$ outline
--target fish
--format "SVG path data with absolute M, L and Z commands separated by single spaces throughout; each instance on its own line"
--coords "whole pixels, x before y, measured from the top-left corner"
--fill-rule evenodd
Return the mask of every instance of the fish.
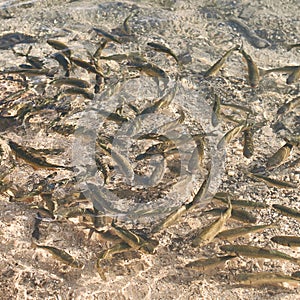
M 185 119 L 185 115 L 183 110 L 181 108 L 179 111 L 180 116 L 176 119 L 166 123 L 154 129 L 152 132 L 153 133 L 161 132 L 162 133 L 170 131 L 172 129 L 173 129 L 178 125 L 183 123 Z
M 233 244 L 231 245 L 226 245 L 220 246 L 220 249 L 225 252 L 229 253 L 233 253 L 239 256 L 242 256 L 254 258 L 265 258 L 272 259 L 285 260 L 298 264 L 300 264 L 300 259 L 290 256 L 282 252 L 276 250 L 266 249 L 254 246 L 244 245 L 239 245 Z
M 149 254 L 153 254 L 157 245 L 158 245 L 158 242 L 153 240 L 147 239 L 147 240 L 127 229 L 122 228 L 118 226 L 117 226 L 113 221 L 111 225 L 114 233 L 118 236 L 126 243 L 134 249 L 136 250 L 140 250 L 145 253 Z
M 192 246 L 196 247 L 197 246 L 203 246 L 213 241 L 213 240 L 219 232 L 221 232 L 227 220 L 231 217 L 232 207 L 230 200 L 229 202 L 229 206 L 223 214 L 215 221 L 200 230 L 196 235 L 192 243 Z
M 34 227 L 34 229 L 32 233 L 32 237 L 36 239 L 37 240 L 39 240 L 40 236 L 40 234 L 39 225 L 40 225 L 42 221 L 42 217 L 39 212 L 38 212 L 35 218 Z
M 224 240 L 228 240 L 235 239 L 239 237 L 245 237 L 245 235 L 262 231 L 268 228 L 273 228 L 278 226 L 278 224 L 275 224 L 271 223 L 273 224 L 263 225 L 249 226 L 239 227 L 231 229 L 226 230 L 219 233 L 216 237 L 221 239 Z
M 225 262 L 234 258 L 236 258 L 237 257 L 233 255 L 229 255 L 227 256 L 223 256 L 213 257 L 205 259 L 199 259 L 191 262 L 185 265 L 185 267 L 191 269 L 201 271 L 205 271 L 209 270 L 214 269 L 220 265 L 224 264 Z
M 241 273 L 236 275 L 235 280 L 239 282 L 240 284 L 245 285 L 251 286 L 270 285 L 281 285 L 284 283 L 300 284 L 300 279 L 294 278 L 296 277 L 286 275 L 282 273 L 276 272 L 259 272 L 257 273 Z
M 287 143 L 284 145 L 279 149 L 270 157 L 268 159 L 266 165 L 268 169 L 277 167 L 284 163 L 288 158 L 290 155 L 293 145 L 289 143 Z
M 96 69 L 96 67 L 88 62 L 77 58 L 72 57 L 71 60 L 74 64 L 82 68 L 91 73 L 93 73 L 101 76 L 105 78 L 107 78 L 99 71 L 101 70 Z
M 283 205 L 277 204 L 273 204 L 272 207 L 277 210 L 282 214 L 286 216 L 291 217 L 295 219 L 300 222 L 300 211 L 297 210 Z
M 253 178 L 255 178 L 266 183 L 269 187 L 273 187 L 287 189 L 296 189 L 297 187 L 297 185 L 283 181 L 282 181 L 265 176 L 258 174 L 256 174 L 249 172 L 246 174 Z
M 263 209 L 268 207 L 269 206 L 264 203 L 251 201 L 243 200 L 232 199 L 234 196 L 228 193 L 224 192 L 217 192 L 213 197 L 213 199 L 220 201 L 224 203 L 228 203 L 228 198 L 229 196 L 231 200 L 230 200 L 233 207 L 233 208 L 240 207 L 245 207 L 259 209 Z
M 90 87 L 90 83 L 84 80 L 76 78 L 59 78 L 50 82 L 50 84 L 52 84 L 56 86 L 68 85 L 77 87 L 82 88 L 88 88 Z
M 238 45 L 236 45 L 236 46 L 230 49 L 214 64 L 204 73 L 204 77 L 207 78 L 205 77 L 213 76 L 217 74 L 224 64 L 227 58 L 235 51 L 239 50 L 240 46 Z
M 128 118 L 123 116 L 118 113 L 115 113 L 100 109 L 96 111 L 103 116 L 108 120 L 116 122 L 117 124 L 121 124 L 125 122 L 128 122 L 129 120 Z
M 103 161 L 100 156 L 96 154 L 95 157 L 95 159 L 96 165 L 99 171 L 103 174 L 104 178 L 104 184 L 105 184 L 109 183 L 110 179 L 110 170 L 108 165 L 104 162 Z
M 286 45 L 287 51 L 289 51 L 295 48 L 296 48 L 300 47 L 300 44 L 298 43 L 294 44 L 292 44 Z
M 147 185 L 150 186 L 155 186 L 160 183 L 164 176 L 166 170 L 167 164 L 166 158 L 165 160 L 164 158 L 159 162 L 157 163 L 155 168 L 148 179 L 147 180 Z
M 121 44 L 121 42 L 118 38 L 111 34 L 101 29 L 93 27 L 93 30 L 98 34 L 102 36 L 109 41 L 114 42 L 120 44 Z
M 288 77 L 286 81 L 287 84 L 292 84 L 296 82 L 300 77 L 300 66 L 292 72 Z
M 172 225 L 187 211 L 196 207 L 207 199 L 205 199 L 208 186 L 209 178 L 209 173 L 206 178 L 201 185 L 198 191 L 194 196 L 192 201 L 186 204 L 183 204 L 177 208 L 166 217 L 166 218 L 153 228 L 152 233 L 156 233 L 163 229 L 167 228 Z
M 248 71 L 248 76 L 249 82 L 251 87 L 254 88 L 258 85 L 260 78 L 258 68 L 256 64 L 253 60 L 251 56 L 244 51 L 243 46 L 239 51 L 243 56 L 245 59 L 247 63 Z
M 260 49 L 269 47 L 271 44 L 266 40 L 260 37 L 244 23 L 241 20 L 241 19 L 234 17 L 230 17 L 228 20 L 230 24 L 234 24 L 241 33 L 244 34 L 248 41 L 256 48 Z
M 120 153 L 113 149 L 111 149 L 111 156 L 113 160 L 114 160 L 122 174 L 130 181 L 132 181 L 134 178 L 134 171 L 131 162 L 124 156 Z
M 186 204 L 187 205 L 187 209 L 192 209 L 200 205 L 200 204 L 207 203 L 209 199 L 207 197 L 207 193 L 208 187 L 210 183 L 210 173 L 209 171 L 206 177 L 203 181 L 199 189 L 195 195 L 190 203 Z
M 157 110 L 166 108 L 170 105 L 174 98 L 176 94 L 177 90 L 177 86 L 175 85 L 174 87 L 170 89 L 159 99 L 155 101 L 153 105 L 147 107 L 141 111 L 138 115 L 139 116 L 156 112 Z
M 102 280 L 106 281 L 107 279 L 105 275 L 105 270 L 102 268 L 101 263 L 103 259 L 107 259 L 111 257 L 112 255 L 130 250 L 131 246 L 124 242 L 122 242 L 120 243 L 115 245 L 108 249 L 102 251 L 98 256 L 98 257 L 96 261 L 96 267 L 97 271 L 100 276 Z
M 241 121 L 239 124 L 232 129 L 227 132 L 221 139 L 218 143 L 217 145 L 217 149 L 220 150 L 225 144 L 225 146 L 230 143 L 230 141 L 234 138 L 241 132 L 247 128 L 246 123 L 246 121 Z
M 213 127 L 216 127 L 218 125 L 220 116 L 221 104 L 221 100 L 219 96 L 215 94 L 214 95 L 215 100 L 214 98 L 212 117 L 211 120 Z
M 260 76 L 264 76 L 270 73 L 277 73 L 290 74 L 295 71 L 295 70 L 299 68 L 299 66 L 284 66 L 282 67 L 275 68 L 269 69 L 263 69 L 259 68 L 259 74 Z
M 48 69 L 36 69 L 30 68 L 32 69 L 28 68 L 30 69 L 25 68 L 27 69 L 16 69 L 0 71 L 0 74 L 21 74 L 29 77 L 32 76 L 46 76 L 51 77 L 55 74 L 53 72 Z
M 251 129 L 249 128 L 248 128 L 244 130 L 244 138 L 243 155 L 247 158 L 249 158 L 253 156 L 254 150 L 253 137 L 253 133 Z
M 47 42 L 50 46 L 57 50 L 58 50 L 62 51 L 69 59 L 71 57 L 72 53 L 69 47 L 65 44 L 63 42 L 51 39 L 48 39 Z
M 204 142 L 203 138 L 202 140 L 200 139 L 197 143 L 197 144 L 195 148 L 192 153 L 192 154 L 188 163 L 188 168 L 189 172 L 193 172 L 199 170 L 204 157 Z
M 278 115 L 281 114 L 287 113 L 300 105 L 300 96 L 298 97 L 297 97 L 287 102 L 280 107 L 277 112 Z
M 13 152 L 14 152 L 16 156 L 22 159 L 27 163 L 32 166 L 35 170 L 40 169 L 51 169 L 62 168 L 68 170 L 73 171 L 74 167 L 63 166 L 54 164 L 48 163 L 44 157 L 38 157 L 31 154 L 27 149 L 27 148 L 21 146 L 14 142 L 10 140 L 8 144 Z
M 178 58 L 172 50 L 165 46 L 161 44 L 153 42 L 148 42 L 147 45 L 153 48 L 154 48 L 155 51 L 162 52 L 167 54 L 173 57 L 178 64 L 179 62 Z
M 90 92 L 89 92 L 85 89 L 77 87 L 73 87 L 65 89 L 61 92 L 64 94 L 78 95 L 82 95 L 85 98 L 92 100 L 94 99 L 94 94 Z
M 55 247 L 44 245 L 37 244 L 33 243 L 33 246 L 38 248 L 43 249 L 51 253 L 54 257 L 58 259 L 62 262 L 75 268 L 80 268 L 81 270 L 84 266 L 83 263 L 82 263 L 63 250 L 59 249 Z
M 129 67 L 134 68 L 147 75 L 151 77 L 164 78 L 168 77 L 167 76 L 166 72 L 162 69 L 155 65 L 155 64 L 147 62 L 140 62 L 132 61 L 128 63 L 128 65 Z
M 232 209 L 231 216 L 231 218 L 244 223 L 252 223 L 252 224 L 256 223 L 257 219 L 257 218 L 248 212 L 244 210 L 238 209 Z M 221 208 L 216 208 L 209 210 L 203 212 L 203 214 L 208 214 L 219 215 L 223 214 L 226 210 L 227 209 L 223 207 Z
M 101 54 L 103 50 L 106 46 L 108 42 L 107 39 L 102 39 L 99 44 L 98 47 L 95 52 L 92 56 L 92 60 L 94 63 L 96 67 L 96 69 L 101 69 L 100 61 L 101 57 Z
M 161 222 L 152 229 L 152 233 L 156 233 L 163 229 L 165 229 L 174 224 L 179 218 L 182 215 L 189 209 L 189 206 L 187 204 L 183 204 L 178 208 L 176 209 L 170 214 Z
M 71 64 L 70 60 L 67 57 L 60 53 L 55 53 L 50 56 L 50 57 L 56 60 L 66 73 L 65 74 L 66 77 L 68 77 L 70 76 Z
M 222 106 L 227 107 L 228 107 L 234 110 L 243 111 L 250 114 L 253 114 L 253 110 L 252 109 L 247 107 L 243 105 L 239 105 L 231 103 L 225 103 L 221 102 L 220 104 L 221 108 Z
M 300 247 L 300 237 L 296 236 L 275 236 L 271 238 L 271 242 L 272 241 L 278 244 L 290 247 Z
M 117 62 L 121 62 L 126 60 L 128 59 L 128 55 L 126 54 L 112 54 L 114 55 L 106 56 L 100 56 L 100 59 L 107 60 L 112 60 Z

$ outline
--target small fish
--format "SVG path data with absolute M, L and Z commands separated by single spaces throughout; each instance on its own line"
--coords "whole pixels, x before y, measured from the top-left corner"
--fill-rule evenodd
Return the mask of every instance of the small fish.
M 37 240 L 39 240 L 40 236 L 39 224 L 40 225 L 42 221 L 42 217 L 39 212 L 38 214 L 37 212 L 37 216 L 36 214 L 34 225 L 34 229 L 32 233 L 32 237 L 36 239 Z
M 297 97 L 293 99 L 292 100 L 287 102 L 280 107 L 277 112 L 277 114 L 280 114 L 287 113 L 300 105 L 300 97 Z
M 242 273 L 238 274 L 235 278 L 236 281 L 243 285 L 253 286 L 268 285 L 281 285 L 284 283 L 300 284 L 300 279 L 294 278 L 296 277 L 286 275 L 282 273 L 276 272 L 259 272 L 257 273 Z
M 95 68 L 95 66 L 86 61 L 80 60 L 82 59 L 74 58 L 72 56 L 71 60 L 73 63 L 82 68 L 86 70 L 91 73 L 93 73 L 99 75 L 103 77 L 105 77 L 99 70 Z
M 116 122 L 117 124 L 121 124 L 125 122 L 128 122 L 129 120 L 128 118 L 123 116 L 118 113 L 115 113 L 100 109 L 96 111 L 100 113 L 98 114 L 105 116 L 106 119 L 112 121 Z
M 245 52 L 243 48 L 242 48 L 239 50 L 245 59 L 247 63 L 248 71 L 248 76 L 250 84 L 251 87 L 254 88 L 258 85 L 260 79 L 259 77 L 259 73 L 258 68 L 256 64 L 253 60 L 250 55 Z
M 174 224 L 179 218 L 182 215 L 189 209 L 189 206 L 187 204 L 183 204 L 178 208 L 176 209 L 170 214 L 161 222 L 153 228 L 152 233 L 156 233 L 163 229 L 164 229 Z
M 253 113 L 252 109 L 249 108 L 245 106 L 229 103 L 222 103 L 224 102 L 220 103 L 221 107 L 224 106 L 224 107 L 228 107 L 234 110 L 243 111 L 250 114 L 254 114 Z
M 246 121 L 242 121 L 235 127 L 227 132 L 221 139 L 217 145 L 217 149 L 220 150 L 225 144 L 225 146 L 230 143 L 230 141 L 236 137 L 240 132 L 247 128 L 246 123 Z
M 290 155 L 293 145 L 289 143 L 287 143 L 278 150 L 269 158 L 268 159 L 266 165 L 268 169 L 277 167 L 284 163 L 288 158 Z
M 107 39 L 102 39 L 99 44 L 98 48 L 97 49 L 93 55 L 94 56 L 92 56 L 94 60 L 97 60 L 101 58 L 101 54 L 104 48 L 106 47 L 107 43 Z
M 256 223 L 257 219 L 257 218 L 248 212 L 244 210 L 238 209 L 232 209 L 231 216 L 231 218 L 244 223 L 250 223 L 252 224 Z M 206 211 L 203 212 L 203 214 L 209 214 L 218 215 L 222 215 L 226 210 L 227 209 L 223 207 L 221 208 L 216 208 Z
M 201 204 L 207 203 L 209 199 L 207 199 L 207 192 L 211 177 L 210 176 L 210 172 L 209 172 L 204 180 L 201 185 L 199 189 L 193 198 L 193 199 L 190 203 L 186 204 L 188 209 L 194 208 Z
M 234 256 L 228 255 L 228 256 L 210 257 L 212 258 L 205 259 L 201 259 L 193 261 L 184 266 L 190 269 L 202 271 L 206 271 L 212 269 L 214 269 L 220 265 L 224 264 L 225 262 L 234 258 L 236 258 L 236 256 Z
M 157 110 L 166 108 L 170 105 L 174 98 L 176 94 L 177 90 L 177 85 L 176 85 L 170 89 L 159 99 L 154 102 L 154 104 L 148 107 L 147 107 L 138 114 L 139 116 L 156 112 Z
M 63 69 L 66 73 L 65 74 L 66 77 L 68 77 L 70 76 L 71 64 L 70 60 L 67 57 L 60 53 L 55 53 L 51 55 L 51 58 L 55 59 Z
M 204 157 L 204 142 L 203 138 L 202 140 L 200 139 L 197 143 L 196 148 L 194 149 L 190 159 L 188 163 L 188 168 L 189 172 L 193 172 L 199 170 Z
M 232 245 L 224 245 L 220 247 L 221 250 L 225 252 L 232 253 L 237 254 L 235 255 L 242 256 L 256 258 L 267 258 L 272 259 L 285 260 L 300 264 L 300 259 L 293 257 L 290 256 L 282 252 L 276 250 L 266 249 L 258 247 L 246 245 L 238 245 L 234 244 Z
M 164 133 L 169 131 L 173 129 L 178 125 L 183 123 L 185 118 L 185 115 L 183 110 L 181 108 L 179 111 L 180 117 L 179 117 L 176 119 L 166 123 L 158 127 L 153 130 L 153 133 L 158 133 L 156 132 Z
M 236 46 L 228 50 L 217 62 L 204 73 L 204 77 L 206 77 L 213 76 L 217 74 L 224 64 L 226 60 L 234 51 L 239 50 L 240 46 Z
M 76 78 L 59 78 L 57 79 L 56 79 L 51 82 L 50 83 L 56 86 L 68 85 L 77 87 L 82 88 L 88 88 L 90 87 L 90 83 L 84 80 Z
M 230 22 L 228 23 L 234 24 L 241 33 L 245 35 L 245 36 L 251 44 L 255 47 L 259 49 L 269 47 L 271 44 L 266 40 L 260 37 L 251 29 L 244 23 L 243 23 L 241 19 L 234 17 L 230 17 L 228 21 Z
M 123 252 L 130 250 L 131 247 L 126 243 L 124 242 L 120 242 L 122 243 L 117 244 L 106 250 L 103 250 L 98 256 L 96 263 L 96 267 L 97 271 L 100 276 L 102 280 L 106 281 L 107 279 L 105 275 L 105 272 L 101 265 L 102 260 L 110 258 L 113 254 L 115 254 Z
M 123 23 L 123 32 L 128 35 L 132 34 L 131 33 L 130 26 L 129 28 L 128 22 L 131 17 L 135 15 L 136 14 L 132 14 L 128 15 L 125 19 Z
M 63 168 L 68 170 L 72 170 L 75 168 L 71 167 L 63 166 L 52 164 L 47 162 L 45 158 L 32 155 L 27 149 L 28 148 L 23 147 L 12 141 L 9 141 L 8 143 L 10 147 L 17 157 L 19 157 L 32 166 L 35 170 L 40 169 L 48 169 Z
M 21 74 L 29 77 L 32 76 L 45 76 L 52 77 L 54 74 L 50 70 L 46 69 L 36 69 L 30 68 L 32 69 L 17 69 L 0 71 L 0 74 Z
M 292 44 L 286 45 L 287 51 L 289 51 L 295 48 L 299 48 L 300 46 L 300 44 L 298 43 L 294 44 Z
M 300 237 L 296 236 L 275 236 L 271 238 L 271 242 L 272 241 L 278 244 L 290 247 L 300 247 Z
M 220 97 L 216 94 L 214 94 L 214 98 L 215 98 L 213 106 L 212 119 L 211 117 L 212 124 L 215 128 L 218 125 L 220 116 L 221 105 L 221 101 Z
M 283 66 L 285 67 L 281 67 L 270 69 L 263 69 L 259 68 L 259 75 L 262 76 L 266 75 L 270 73 L 277 73 L 290 74 L 295 71 L 295 70 L 299 68 L 299 66 Z
M 52 47 L 57 50 L 59 50 L 63 52 L 66 56 L 70 58 L 72 53 L 70 49 L 67 45 L 60 41 L 50 39 L 46 41 L 48 42 L 47 43 Z
M 104 162 L 102 160 L 100 156 L 96 154 L 95 159 L 96 165 L 99 171 L 103 174 L 104 178 L 104 184 L 105 184 L 109 183 L 110 179 L 110 170 L 108 165 Z
M 152 254 L 154 253 L 155 249 L 155 248 L 158 244 L 156 241 L 148 239 L 147 240 L 129 230 L 122 228 L 118 226 L 113 222 L 112 223 L 112 228 L 114 233 L 118 236 L 126 243 L 134 249 L 139 250 L 140 250 L 145 253 Z
M 283 205 L 275 204 L 273 204 L 272 207 L 277 210 L 282 214 L 286 216 L 291 217 L 295 219 L 300 222 L 300 211 L 297 210 L 292 208 L 287 207 Z
M 253 135 L 252 129 L 248 128 L 244 130 L 244 138 L 243 155 L 247 158 L 253 157 L 252 156 L 254 152 Z
M 70 88 L 64 89 L 62 93 L 65 94 L 77 95 L 81 95 L 85 98 L 92 100 L 94 99 L 94 94 L 90 92 L 89 92 L 85 89 L 76 87 L 72 87 Z
M 33 244 L 35 248 L 36 247 L 46 250 L 51 253 L 51 254 L 62 262 L 73 267 L 82 269 L 84 265 L 80 262 L 78 261 L 69 254 L 63 250 L 59 249 L 55 247 L 43 245 L 35 244 Z
M 282 181 L 258 174 L 254 174 L 254 173 L 249 172 L 246 174 L 253 178 L 255 178 L 259 180 L 264 182 L 265 183 L 270 187 L 274 187 L 286 189 L 296 189 L 297 187 L 296 185 L 283 181 Z
M 266 225 L 248 226 L 240 227 L 227 230 L 220 232 L 216 237 L 224 240 L 228 240 L 235 239 L 239 237 L 245 237 L 245 235 L 262 231 L 268 228 L 273 228 L 279 226 L 276 224 L 268 224 L 270 225 Z
M 93 30 L 98 34 L 102 36 L 109 41 L 115 42 L 116 43 L 121 44 L 121 42 L 118 38 L 111 34 L 101 29 L 95 28 L 94 26 Z
M 120 153 L 112 149 L 111 154 L 112 159 L 115 161 L 119 169 L 127 179 L 131 182 L 134 178 L 134 171 L 131 162 L 124 156 Z
M 159 184 L 163 178 L 166 170 L 167 164 L 167 162 L 165 158 L 164 157 L 161 161 L 156 164 L 155 168 L 151 174 L 149 178 L 146 179 L 146 184 L 149 186 L 155 186 Z
M 174 58 L 177 63 L 179 62 L 177 57 L 172 50 L 171 50 L 167 47 L 163 45 L 153 42 L 148 42 L 147 45 L 153 48 L 154 48 L 155 51 L 162 52 L 168 54 Z
M 293 273 L 292 274 L 291 276 L 293 277 L 300 278 L 300 271 L 297 271 Z
M 221 232 L 227 220 L 231 217 L 232 207 L 232 206 L 229 200 L 229 206 L 224 213 L 225 214 L 221 214 L 220 218 L 219 218 L 215 221 L 207 226 L 201 229 L 199 233 L 198 232 L 192 243 L 192 246 L 196 247 L 197 246 L 203 246 L 213 241 L 213 240 L 219 232 Z
M 292 84 L 296 82 L 300 77 L 300 66 L 292 72 L 288 77 L 286 81 L 287 84 Z
M 157 66 L 152 63 L 146 62 L 130 62 L 129 61 L 128 66 L 134 68 L 147 75 L 151 77 L 164 78 L 168 77 L 167 76 L 167 75 L 164 70 L 163 70 Z
M 263 209 L 268 207 L 269 206 L 264 203 L 251 201 L 244 200 L 240 200 L 232 199 L 234 197 L 230 194 L 225 192 L 219 192 L 214 195 L 213 199 L 220 201 L 227 204 L 228 203 L 228 199 L 229 197 L 231 199 L 231 203 L 233 207 L 233 208 L 244 207 L 259 209 Z
M 126 54 L 113 54 L 115 55 L 105 56 L 100 56 L 100 59 L 107 60 L 112 60 L 117 62 L 121 62 L 128 59 L 128 55 Z

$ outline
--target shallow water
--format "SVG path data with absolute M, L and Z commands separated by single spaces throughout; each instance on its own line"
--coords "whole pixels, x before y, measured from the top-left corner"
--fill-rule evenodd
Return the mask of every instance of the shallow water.
M 26 61 L 25 54 L 32 45 L 30 55 L 42 58 L 45 68 L 56 70 L 54 78 L 64 77 L 66 73 L 51 56 L 58 51 L 46 43 L 49 38 L 65 42 L 70 48 L 74 57 L 89 61 L 101 40 L 92 27 L 101 29 L 124 39 L 121 44 L 109 42 L 100 55 L 126 54 L 137 52 L 166 72 L 169 78 L 156 80 L 129 67 L 124 62 L 102 61 L 103 72 L 109 79 L 101 86 L 101 93 L 94 93 L 95 75 L 75 66 L 71 68 L 71 76 L 85 80 L 91 84 L 92 100 L 79 95 L 64 95 L 65 87 L 56 87 L 51 83 L 53 78 L 44 76 L 27 77 L 25 82 L 22 76 L 6 74 L 0 78 L 0 97 L 2 124 L 1 148 L 2 194 L 4 238 L 12 245 L 17 245 L 9 258 L 1 257 L 1 263 L 9 265 L 4 274 L 15 261 L 27 263 L 29 275 L 21 268 L 11 268 L 22 279 L 3 279 L 2 291 L 16 289 L 19 299 L 31 292 L 33 298 L 68 297 L 91 299 L 167 299 L 216 298 L 223 294 L 227 298 L 268 298 L 270 292 L 279 297 L 287 297 L 294 290 L 283 291 L 268 289 L 261 290 L 237 288 L 225 289 L 220 283 L 232 284 L 239 270 L 252 271 L 258 269 L 256 262 L 237 259 L 213 276 L 187 270 L 183 265 L 202 256 L 207 257 L 221 253 L 215 242 L 202 249 L 195 249 L 189 246 L 196 231 L 212 221 L 200 214 L 211 195 L 220 190 L 228 190 L 240 198 L 252 201 L 264 201 L 270 205 L 279 201 L 299 208 L 299 196 L 297 191 L 280 191 L 249 180 L 242 170 L 259 170 L 270 176 L 299 184 L 299 169 L 296 165 L 290 169 L 283 166 L 270 171 L 265 168 L 266 159 L 285 143 L 284 139 L 299 134 L 299 106 L 282 116 L 277 115 L 278 108 L 299 95 L 299 83 L 286 85 L 286 74 L 272 74 L 262 77 L 257 88 L 251 89 L 247 79 L 247 66 L 240 53 L 234 52 L 217 76 L 204 78 L 203 73 L 229 49 L 241 43 L 260 68 L 266 69 L 288 65 L 299 65 L 299 48 L 286 52 L 286 44 L 299 43 L 299 4 L 295 1 L 276 1 L 271 5 L 263 1 L 160 1 L 68 1 L 5 1 L 0 4 L 0 71 L 15 68 Z M 175 208 L 190 201 L 209 171 L 210 175 L 209 193 L 195 211 L 183 216 L 178 224 L 154 236 L 160 243 L 154 256 L 141 254 L 137 251 L 117 255 L 112 259 L 101 262 L 109 281 L 101 280 L 94 267 L 95 259 L 100 251 L 109 247 L 111 243 L 98 240 L 95 232 L 90 240 L 86 229 L 95 226 L 87 216 L 65 219 L 65 208 L 96 209 L 113 217 L 123 226 L 149 235 L 152 228 Z M 188 163 L 196 143 L 190 140 L 178 147 L 180 155 L 170 156 L 164 173 L 154 185 L 150 175 L 162 161 L 162 155 L 138 163 L 134 158 L 154 144 L 150 141 L 137 142 L 136 137 L 179 117 L 180 108 L 185 112 L 185 121 L 174 130 L 164 134 L 172 141 L 183 135 L 206 133 L 204 161 L 196 173 L 189 174 Z M 223 135 L 236 125 L 223 117 L 215 128 L 211 123 L 212 109 L 216 94 L 222 102 L 251 108 L 254 113 L 248 116 L 248 122 L 259 125 L 254 134 L 255 155 L 249 160 L 242 156 L 242 134 L 220 151 L 215 147 Z M 54 215 L 59 222 L 42 223 L 40 243 L 54 245 L 67 251 L 85 263 L 84 270 L 61 269 L 57 262 L 30 247 L 31 229 L 38 206 L 50 210 L 51 203 L 45 201 L 45 194 L 51 194 L 55 206 Z M 44 155 L 47 161 L 57 165 L 74 166 L 74 172 L 60 168 L 53 170 L 35 170 L 27 163 L 12 156 L 8 140 L 36 149 L 61 149 L 53 155 Z M 128 104 L 135 105 L 139 112 L 174 88 L 176 82 L 178 91 L 169 107 L 141 119 L 142 126 L 133 134 L 128 133 L 137 118 Z M 268 234 L 251 237 L 250 242 L 260 246 L 270 245 L 269 235 L 281 233 L 300 234 L 299 226 L 279 216 L 280 229 L 269 229 Z M 116 151 L 128 158 L 136 176 L 101 151 L 96 142 L 100 136 L 101 140 L 110 141 Z M 152 49 L 146 44 L 152 40 L 170 48 L 182 63 L 179 67 L 172 57 Z M 289 273 L 297 267 L 271 261 L 264 263 L 263 270 Z M 121 125 L 107 119 L 108 113 L 121 110 L 131 121 Z M 272 222 L 279 217 L 270 209 L 263 212 L 254 211 L 260 223 Z M 104 185 L 104 174 L 98 171 L 95 153 L 109 166 L 110 181 Z M 247 113 L 223 107 L 222 112 L 238 120 L 246 120 Z M 45 287 L 39 282 L 33 292 L 25 277 L 32 276 L 38 282 L 46 281 Z M 230 20 L 233 15 L 251 30 L 251 35 Z M 121 36 L 123 22 L 127 16 L 131 35 Z M 25 108 L 23 124 L 8 118 L 18 115 Z M 267 42 L 265 47 L 257 47 L 252 34 Z M 13 93 L 26 87 L 27 82 L 30 90 L 20 96 L 12 97 Z M 299 157 L 299 146 L 295 146 L 289 159 L 294 160 Z M 30 36 L 7 36 L 17 32 Z M 25 247 L 27 256 L 21 257 L 19 253 Z M 1 251 L 6 254 L 7 248 L 1 244 Z M 105 117 L 98 112 L 104 110 L 108 112 Z M 34 254 L 37 262 L 31 260 Z

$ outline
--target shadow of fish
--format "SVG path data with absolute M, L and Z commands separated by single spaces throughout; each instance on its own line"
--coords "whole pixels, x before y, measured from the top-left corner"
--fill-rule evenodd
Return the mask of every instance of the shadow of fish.
M 9 33 L 1 36 L 0 39 L 0 49 L 3 50 L 7 50 L 13 47 L 17 44 L 24 43 L 32 43 L 36 42 L 36 39 L 33 37 L 32 36 L 17 32 L 13 33 Z

